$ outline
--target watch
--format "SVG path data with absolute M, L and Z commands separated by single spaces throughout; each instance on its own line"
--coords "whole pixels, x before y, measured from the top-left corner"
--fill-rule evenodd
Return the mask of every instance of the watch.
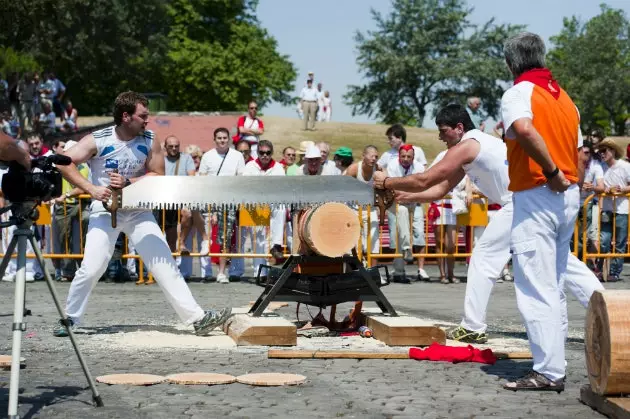
M 131 181 L 127 178 L 125 178 L 125 182 L 124 187 L 126 187 L 130 185 L 131 185 Z
M 550 172 L 551 173 L 543 171 L 543 175 L 545 176 L 547 180 L 550 180 L 559 174 L 559 169 L 557 165 L 554 171 Z

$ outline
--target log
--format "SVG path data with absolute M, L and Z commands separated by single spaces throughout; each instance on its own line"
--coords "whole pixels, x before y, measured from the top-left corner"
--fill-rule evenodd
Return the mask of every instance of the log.
M 360 226 L 358 218 L 354 211 L 346 205 L 339 203 L 327 203 L 307 209 L 300 218 L 297 225 L 300 242 L 318 255 L 330 257 L 339 257 L 350 252 L 357 245 L 360 235 Z
M 587 369 L 592 391 L 600 395 L 630 394 L 630 312 L 628 308 L 630 301 L 630 290 L 609 290 L 607 291 L 597 291 L 592 295 L 587 312 L 585 327 L 585 346 Z
M 581 388 L 580 395 L 580 401 L 584 404 L 604 415 L 611 418 L 620 419 L 630 419 L 630 398 L 626 397 L 607 397 L 594 393 L 589 385 L 585 385 Z

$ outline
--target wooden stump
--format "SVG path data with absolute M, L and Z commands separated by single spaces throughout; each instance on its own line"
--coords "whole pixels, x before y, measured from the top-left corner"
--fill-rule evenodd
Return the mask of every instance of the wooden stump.
M 282 317 L 274 316 L 268 316 L 254 317 L 248 314 L 235 314 L 223 326 L 224 332 L 233 339 L 238 346 L 264 345 L 277 346 L 295 346 L 297 343 L 297 331 L 295 325 Z
M 406 316 L 391 317 L 383 315 L 375 315 L 367 314 L 365 324 L 372 329 L 374 333 L 374 338 L 383 342 L 389 346 L 427 346 L 435 342 L 445 345 L 446 339 L 446 334 L 444 330 L 430 323 L 414 317 Z
M 607 395 L 626 394 L 630 393 L 630 309 L 630 290 L 611 290 L 607 291 L 597 291 L 592 295 L 589 305 L 585 325 L 585 347 L 587 368 L 592 391 L 600 395 Z
M 594 393 L 589 385 L 586 385 L 581 388 L 580 395 L 580 401 L 595 410 L 608 417 L 618 419 L 630 419 L 630 398 L 626 397 L 607 397 Z
M 330 257 L 339 257 L 350 252 L 357 245 L 360 235 L 360 224 L 357 216 L 351 208 L 341 203 L 328 203 L 308 209 L 300 218 L 297 225 L 300 242 L 318 255 Z

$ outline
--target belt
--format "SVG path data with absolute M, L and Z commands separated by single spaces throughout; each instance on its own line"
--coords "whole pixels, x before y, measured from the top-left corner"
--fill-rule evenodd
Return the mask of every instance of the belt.
M 452 209 L 452 204 L 448 203 L 443 203 L 438 206 L 444 208 L 448 209 Z
M 489 204 L 488 206 L 488 210 L 491 211 L 496 211 L 501 209 L 502 208 L 500 204 Z

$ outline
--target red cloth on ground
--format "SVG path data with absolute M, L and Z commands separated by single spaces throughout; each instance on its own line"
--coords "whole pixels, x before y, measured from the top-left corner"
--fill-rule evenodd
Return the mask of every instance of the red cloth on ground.
M 443 345 L 435 342 L 425 349 L 415 348 L 409 348 L 409 358 L 419 360 L 444 361 L 449 361 L 454 363 L 467 362 L 475 362 L 494 365 L 497 360 L 491 349 L 480 350 L 470 345 L 466 347 L 459 347 Z

